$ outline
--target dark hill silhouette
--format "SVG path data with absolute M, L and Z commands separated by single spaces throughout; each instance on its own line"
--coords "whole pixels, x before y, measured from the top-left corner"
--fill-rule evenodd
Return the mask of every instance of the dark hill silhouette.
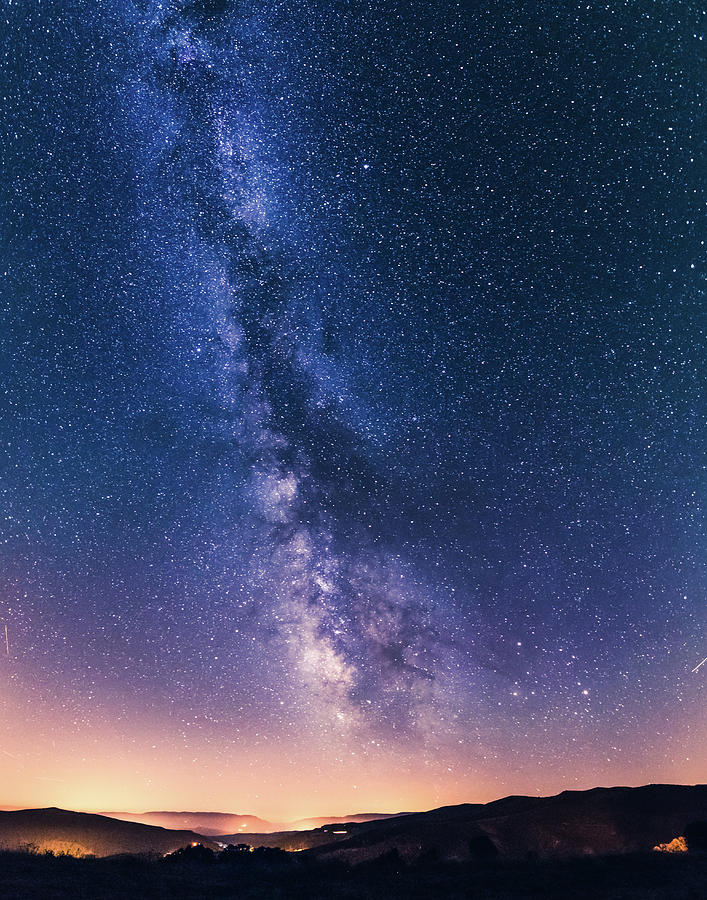
M 202 836 L 191 831 L 175 831 L 148 825 L 124 822 L 96 814 L 73 812 L 52 807 L 43 809 L 27 809 L 0 813 L 0 849 L 9 850 L 33 849 L 39 852 L 49 851 L 74 855 L 93 855 L 102 857 L 118 854 L 137 854 L 156 853 L 162 855 L 193 843 L 203 843 L 213 848 L 214 844 Z
M 372 857 L 393 849 L 409 858 L 425 852 L 436 852 L 443 858 L 466 859 L 474 855 L 482 837 L 489 839 L 500 855 L 507 858 L 521 858 L 531 854 L 541 856 L 577 856 L 650 851 L 654 846 L 683 834 L 687 825 L 707 816 L 707 786 L 650 785 L 637 788 L 619 787 L 565 792 L 548 798 L 508 797 L 488 804 L 453 806 L 385 821 L 347 827 L 352 833 L 335 844 L 312 851 L 323 856 L 336 855 L 353 861 Z
M 505 858 L 594 855 L 650 851 L 656 845 L 684 834 L 687 824 L 707 818 L 707 786 L 650 785 L 638 788 L 618 787 L 566 792 L 546 798 L 511 796 L 486 804 L 465 804 L 369 822 L 332 824 L 308 832 L 237 836 L 244 842 L 299 850 L 308 848 L 319 858 L 338 858 L 351 862 L 371 859 L 393 850 L 409 860 L 425 854 L 437 855 L 441 859 L 467 859 L 479 856 L 488 857 L 495 852 Z
M 530 855 L 538 857 L 641 853 L 685 835 L 689 825 L 707 820 L 707 786 L 652 785 L 636 788 L 597 788 L 587 791 L 569 791 L 545 798 L 512 796 L 485 804 L 465 804 L 371 820 L 330 823 L 309 831 L 254 832 L 237 830 L 221 836 L 218 841 L 303 850 L 323 861 L 336 858 L 354 863 L 376 858 L 393 851 L 405 859 L 427 858 L 448 859 L 521 859 Z M 216 844 L 192 830 L 175 830 L 103 816 L 52 809 L 0 811 L 0 848 L 12 850 L 32 846 L 39 850 L 105 856 L 114 854 L 167 853 L 199 841 L 213 848 Z M 168 813 L 164 816 L 208 816 L 206 825 L 216 827 L 222 816 L 230 820 L 231 814 Z M 256 817 L 236 817 L 241 825 L 249 819 Z

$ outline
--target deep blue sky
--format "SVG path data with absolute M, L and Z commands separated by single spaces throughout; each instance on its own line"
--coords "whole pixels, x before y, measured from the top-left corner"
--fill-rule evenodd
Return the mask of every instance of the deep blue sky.
M 700 702 L 705 644 L 704 411 L 702 26 L 699 8 L 683 2 L 567 3 L 230 2 L 223 0 L 103 3 L 4 3 L 2 101 L 1 478 L 3 518 L 0 623 L 8 625 L 5 776 L 19 785 L 5 802 L 115 807 L 122 799 L 106 787 L 117 758 L 125 768 L 125 805 L 209 805 L 277 815 L 425 805 L 613 781 L 696 780 L 704 728 Z M 174 789 L 195 759 L 219 775 L 192 794 Z M 93 788 L 82 792 L 81 769 L 66 779 L 67 759 L 86 743 Z M 319 794 L 295 786 L 303 759 Z M 169 778 L 148 753 L 164 741 Z M 35 756 L 16 767 L 30 727 Z M 263 787 L 274 768 L 287 800 Z

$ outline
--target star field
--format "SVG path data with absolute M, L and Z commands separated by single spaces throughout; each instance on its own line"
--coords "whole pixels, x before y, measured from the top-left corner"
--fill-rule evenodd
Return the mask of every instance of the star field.
M 403 4 L 392 1 L 105 0 L 67 4 L 6 1 L 2 10 L 3 264 L 0 271 L 1 421 L 0 625 L 9 629 L 1 666 L 0 767 L 11 804 L 97 809 L 221 808 L 276 818 L 414 808 L 597 785 L 704 778 L 704 669 L 692 670 L 705 655 L 704 380 L 703 13 L 692 2 Z

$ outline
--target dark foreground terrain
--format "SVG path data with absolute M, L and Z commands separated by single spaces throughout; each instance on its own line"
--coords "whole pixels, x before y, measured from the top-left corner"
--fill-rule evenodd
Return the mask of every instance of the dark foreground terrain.
M 670 854 L 660 853 L 574 859 L 507 861 L 446 862 L 428 858 L 405 865 L 394 852 L 379 859 L 352 866 L 340 861 L 323 861 L 273 850 L 229 854 L 220 858 L 199 859 L 197 853 L 166 859 L 127 858 L 82 859 L 15 853 L 0 853 L 0 897 L 10 900 L 76 898 L 107 900 L 114 898 L 160 898 L 200 900 L 231 898 L 266 900 L 349 900 L 423 900 L 467 898 L 539 898 L 546 900 L 601 900 L 705 900 L 707 883 L 707 856 L 700 854 Z

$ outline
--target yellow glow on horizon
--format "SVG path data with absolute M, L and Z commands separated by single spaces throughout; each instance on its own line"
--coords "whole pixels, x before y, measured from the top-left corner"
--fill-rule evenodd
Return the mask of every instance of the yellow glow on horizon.
M 321 817 L 342 817 L 358 813 L 391 813 L 421 810 L 467 802 L 485 802 L 512 794 L 549 795 L 568 788 L 579 789 L 620 784 L 637 785 L 652 782 L 697 783 L 705 777 L 699 757 L 668 759 L 656 753 L 649 766 L 627 754 L 617 761 L 583 756 L 566 763 L 562 772 L 545 761 L 521 759 L 512 767 L 507 760 L 488 756 L 484 748 L 418 753 L 406 741 L 385 745 L 359 745 L 352 736 L 323 735 L 318 745 L 310 738 L 284 745 L 274 742 L 255 744 L 248 734 L 237 740 L 193 732 L 186 741 L 180 723 L 137 711 L 118 720 L 111 710 L 98 707 L 88 713 L 71 709 L 49 708 L 12 681 L 0 699 L 3 727 L 0 757 L 0 805 L 19 808 L 59 807 L 90 812 L 168 810 L 213 811 L 257 816 L 276 825 Z M 694 731 L 685 731 L 683 743 L 696 742 Z

